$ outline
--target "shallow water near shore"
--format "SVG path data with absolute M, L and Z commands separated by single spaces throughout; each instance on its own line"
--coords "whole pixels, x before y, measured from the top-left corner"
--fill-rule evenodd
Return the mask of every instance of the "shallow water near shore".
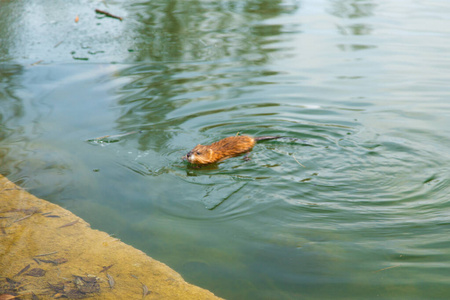
M 395 4 L 369 1 L 189 1 L 116 2 L 103 9 L 124 17 L 123 22 L 94 14 L 95 4 L 76 0 L 68 8 L 74 15 L 55 13 L 68 9 L 49 3 L 20 6 L 27 1 L 4 1 L 0 10 L 0 173 L 39 197 L 63 206 L 98 228 L 143 251 L 179 272 L 186 280 L 227 299 L 359 299 L 382 298 L 447 299 L 450 295 L 449 272 L 450 192 L 450 88 L 450 48 L 450 29 L 446 26 L 450 5 L 436 0 L 425 4 L 409 1 Z M 198 143 L 207 144 L 236 133 L 255 135 L 282 135 L 290 138 L 258 143 L 247 162 L 238 157 L 209 167 L 192 168 L 180 159 Z M 80 16 L 78 24 L 73 21 L 76 13 Z M 36 15 L 40 8 L 49 13 Z

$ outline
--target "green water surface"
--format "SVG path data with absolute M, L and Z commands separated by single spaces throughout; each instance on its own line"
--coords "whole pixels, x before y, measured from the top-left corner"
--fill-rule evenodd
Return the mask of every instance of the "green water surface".
M 91 223 L 92 227 L 108 232 L 174 268 L 189 282 L 208 289 L 220 297 L 235 299 L 450 299 L 450 1 L 372 1 L 368 0 L 242 1 L 117 1 L 111 2 L 2 0 L 0 6 L 0 173 L 37 195 L 65 207 Z M 198 143 L 206 144 L 237 133 L 255 135 L 280 135 L 293 138 L 262 142 L 253 149 L 248 162 L 236 157 L 214 166 L 193 169 L 180 159 Z M 123 21 L 95 14 L 96 7 L 121 16 Z

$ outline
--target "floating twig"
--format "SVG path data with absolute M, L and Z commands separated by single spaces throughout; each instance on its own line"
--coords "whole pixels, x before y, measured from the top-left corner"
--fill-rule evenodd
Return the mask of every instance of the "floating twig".
M 15 212 L 19 212 L 33 214 L 39 212 L 40 212 L 38 208 L 36 207 L 30 207 L 32 208 L 16 209 L 12 209 L 8 211 L 4 211 L 1 213 L 3 213 L 10 212 L 8 213 Z
M 54 48 L 56 48 L 62 43 L 64 42 L 62 41 L 58 42 L 58 43 L 54 45 Z
M 2 189 L 6 191 L 15 190 L 22 190 L 24 189 L 20 187 L 16 187 L 14 188 L 10 188 Z
M 112 264 L 108 266 L 103 266 L 101 271 L 99 273 L 105 272 L 111 268 L 114 264 Z
M 86 61 L 90 59 L 87 57 L 80 57 L 72 56 L 73 59 L 78 60 Z
M 34 214 L 29 214 L 31 215 L 28 215 L 19 219 L 16 220 L 12 223 L 15 223 L 23 220 L 28 218 L 32 216 Z
M 29 269 L 31 265 L 29 264 L 26 266 L 20 271 L 15 275 L 13 277 L 19 276 L 25 272 Z
M 373 272 L 373 273 L 377 273 L 383 271 L 394 268 L 401 266 L 402 265 L 395 265 L 393 266 L 387 267 Z
M 119 19 L 121 22 L 123 19 L 123 18 L 112 14 L 108 12 L 98 9 L 95 9 L 95 12 L 100 14 L 104 14 L 104 15 L 112 18 Z
M 39 64 L 43 62 L 43 60 L 38 60 L 40 61 L 37 61 L 31 64 L 31 66 L 34 66 Z
M 50 263 L 54 265 L 62 264 L 67 262 L 68 260 L 64 258 L 59 258 L 52 260 L 48 260 L 40 259 L 40 261 L 46 263 Z
M 293 154 L 292 156 L 297 163 L 304 168 L 307 168 L 299 162 L 295 157 Z

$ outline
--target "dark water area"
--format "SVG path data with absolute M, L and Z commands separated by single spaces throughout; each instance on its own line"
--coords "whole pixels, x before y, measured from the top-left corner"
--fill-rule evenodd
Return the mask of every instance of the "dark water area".
M 107 232 L 171 266 L 187 280 L 227 299 L 444 299 L 450 298 L 450 153 L 450 29 L 449 25 L 450 3 L 445 1 L 417 2 L 335 1 L 130 1 L 102 2 L 0 1 L 0 173 L 37 196 L 59 204 L 88 221 L 93 227 Z M 290 138 L 258 143 L 247 162 L 238 157 L 204 168 L 192 168 L 180 158 L 197 144 L 206 144 L 239 133 L 253 135 L 282 135 Z M 94 13 L 97 7 L 125 18 L 121 21 Z

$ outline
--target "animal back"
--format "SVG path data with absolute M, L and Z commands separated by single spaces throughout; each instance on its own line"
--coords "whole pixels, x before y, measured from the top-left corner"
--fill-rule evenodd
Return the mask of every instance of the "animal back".
M 217 158 L 217 161 L 221 161 L 221 160 L 239 155 L 251 151 L 254 146 L 256 142 L 252 137 L 248 136 L 231 136 L 233 137 L 228 137 L 221 140 L 210 145 L 211 149 L 213 150 L 214 154 Z

